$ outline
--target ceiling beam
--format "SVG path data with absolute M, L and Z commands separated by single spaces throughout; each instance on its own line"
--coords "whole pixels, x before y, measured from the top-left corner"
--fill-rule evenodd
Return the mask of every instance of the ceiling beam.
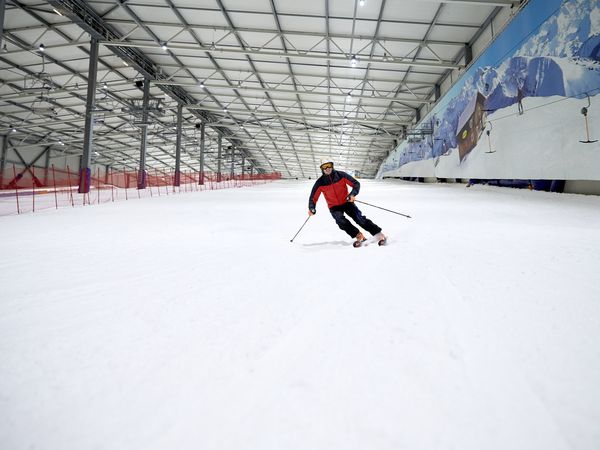
M 237 27 L 233 28 L 228 26 L 219 25 L 187 23 L 190 29 L 201 29 L 228 32 L 236 31 L 246 33 L 257 33 L 269 35 L 273 34 L 277 36 L 298 36 L 320 38 L 328 37 L 332 39 L 353 39 L 373 41 L 381 41 L 422 45 L 464 46 L 464 41 L 442 40 L 433 40 L 435 39 L 424 40 L 412 38 L 403 38 L 391 36 L 380 36 L 374 40 L 372 35 L 357 35 L 341 33 L 330 33 L 326 34 L 309 31 L 295 30 L 293 29 L 277 30 L 265 28 L 241 27 Z M 155 27 L 178 27 L 182 25 L 177 22 L 160 21 L 144 21 L 145 24 Z M 122 25 L 132 24 L 132 22 L 124 19 L 107 19 L 105 22 Z M 17 29 L 23 31 L 24 26 Z M 460 27 L 465 25 L 452 25 Z M 277 17 L 281 14 L 277 12 Z M 473 28 L 470 25 L 466 27 Z
M 282 50 L 267 50 L 248 48 L 242 48 L 230 46 L 222 46 L 211 48 L 211 45 L 205 45 L 200 48 L 196 45 L 184 43 L 169 43 L 168 48 L 173 51 L 182 50 L 193 52 L 201 51 L 209 53 L 224 54 L 222 53 L 253 55 L 280 57 L 285 56 L 294 58 L 330 61 L 345 61 L 350 67 L 350 60 L 351 56 L 355 56 L 358 61 L 357 69 L 364 64 L 371 63 L 376 63 L 387 66 L 413 66 L 440 69 L 459 69 L 464 66 L 447 61 L 425 60 L 418 60 L 409 58 L 395 57 L 391 60 L 385 61 L 380 58 L 374 58 L 364 54 L 354 54 L 342 55 L 341 53 L 327 54 L 325 52 L 305 51 L 286 52 Z M 105 40 L 100 42 L 103 45 L 114 48 L 129 48 L 162 50 L 156 43 L 140 41 L 121 41 Z
M 207 107 L 203 105 L 187 105 L 186 108 L 190 110 L 201 109 L 210 112 L 224 114 L 251 115 L 274 118 L 306 118 L 315 121 L 323 121 L 327 122 L 330 119 L 324 115 L 312 114 L 292 113 L 286 112 L 264 111 L 257 110 L 255 111 L 251 111 L 240 109 L 227 108 L 226 112 L 222 109 L 211 107 Z M 376 119 L 358 119 L 354 118 L 352 121 L 358 124 L 383 125 L 389 125 L 398 126 L 411 124 L 409 121 L 396 121 Z M 337 119 L 342 120 L 343 116 L 336 118 Z

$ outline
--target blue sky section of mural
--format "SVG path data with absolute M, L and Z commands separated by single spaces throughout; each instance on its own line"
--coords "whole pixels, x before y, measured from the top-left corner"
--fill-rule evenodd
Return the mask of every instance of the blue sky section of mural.
M 504 31 L 478 59 L 415 129 L 409 132 L 406 140 L 398 146 L 383 165 L 382 172 L 394 170 L 409 162 L 435 158 L 452 152 L 460 148 L 460 161 L 468 154 L 468 145 L 460 142 L 467 134 L 465 129 L 470 117 L 475 117 L 484 124 L 486 116 L 498 110 L 518 103 L 527 97 L 544 97 L 557 96 L 583 98 L 600 93 L 600 0 L 532 0 L 512 21 Z M 480 111 L 479 116 L 467 109 L 475 108 L 476 103 Z M 467 131 L 481 134 L 483 126 Z

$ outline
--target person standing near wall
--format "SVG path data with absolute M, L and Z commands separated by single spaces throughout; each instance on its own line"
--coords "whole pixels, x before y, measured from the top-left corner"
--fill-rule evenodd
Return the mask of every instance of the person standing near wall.
M 334 170 L 334 162 L 328 161 L 321 164 L 322 176 L 316 180 L 310 194 L 308 206 L 308 212 L 309 216 L 316 214 L 316 204 L 321 194 L 324 195 L 331 214 L 339 227 L 355 240 L 353 245 L 358 248 L 366 239 L 360 230 L 347 219 L 346 214 L 358 225 L 375 237 L 379 245 L 385 245 L 386 239 L 381 228 L 363 215 L 354 202 L 360 190 L 360 183 L 354 178 L 345 172 Z M 351 191 L 347 193 L 350 186 Z

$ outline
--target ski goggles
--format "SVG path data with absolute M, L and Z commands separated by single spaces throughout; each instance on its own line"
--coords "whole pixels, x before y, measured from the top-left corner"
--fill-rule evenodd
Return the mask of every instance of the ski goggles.
M 333 167 L 333 163 L 331 162 L 325 162 L 327 163 L 323 163 L 320 167 L 321 170 L 323 171 L 328 169 L 332 169 Z

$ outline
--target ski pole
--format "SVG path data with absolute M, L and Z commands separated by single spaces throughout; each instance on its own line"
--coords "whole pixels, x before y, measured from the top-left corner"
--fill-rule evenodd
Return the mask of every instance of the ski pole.
M 394 211 L 381 207 L 371 204 L 357 200 L 354 201 L 357 203 L 359 203 L 374 207 L 380 209 L 393 213 L 399 215 L 409 218 L 411 218 L 411 216 Z
M 298 231 L 290 241 L 290 242 L 294 242 L 293 241 L 303 228 L 306 224 L 310 218 L 312 216 L 308 216 L 304 223 L 303 224 Z

